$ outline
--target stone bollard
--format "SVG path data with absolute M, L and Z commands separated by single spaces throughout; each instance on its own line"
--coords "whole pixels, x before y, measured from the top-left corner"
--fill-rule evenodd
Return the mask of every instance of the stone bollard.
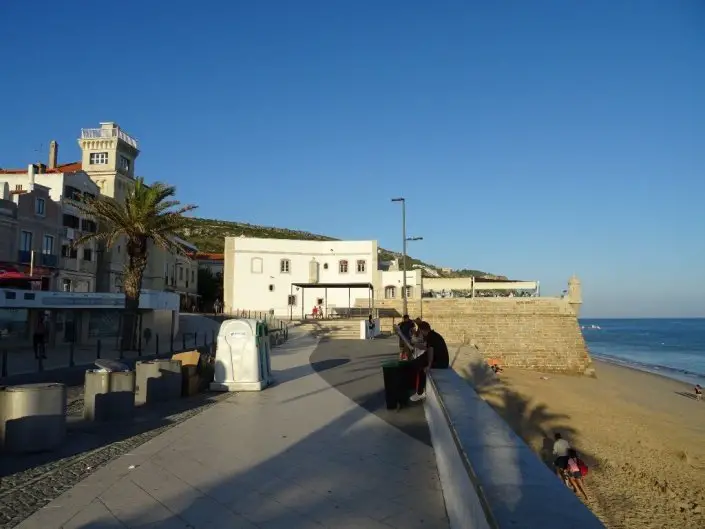
M 0 443 L 5 451 L 17 453 L 28 453 L 52 450 L 62 443 L 66 435 L 66 387 L 61 383 L 39 383 L 5 387 L 0 390 Z
M 135 400 L 135 371 L 122 371 L 112 372 L 101 370 L 88 370 L 85 375 L 84 408 L 84 419 L 92 421 L 117 420 L 128 419 L 133 416 Z
M 149 404 L 155 402 L 166 401 L 180 398 L 181 394 L 182 380 L 181 362 L 177 360 L 154 360 L 150 361 L 141 361 L 136 363 L 135 388 L 135 405 Z

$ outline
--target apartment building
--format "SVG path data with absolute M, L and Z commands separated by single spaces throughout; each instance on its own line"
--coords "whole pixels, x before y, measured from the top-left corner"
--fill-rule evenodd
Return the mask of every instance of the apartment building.
M 55 252 L 58 256 L 53 275 L 51 289 L 69 292 L 96 292 L 96 275 L 98 250 L 93 242 L 79 247 L 73 247 L 73 243 L 85 232 L 95 232 L 97 228 L 95 221 L 82 214 L 77 207 L 77 201 L 81 195 L 96 196 L 99 191 L 98 187 L 81 168 L 80 163 L 58 164 L 58 144 L 52 140 L 50 145 L 49 164 L 30 164 L 27 169 L 10 169 L 0 170 L 0 182 L 6 182 L 11 192 L 30 189 L 36 184 L 48 191 L 48 200 L 59 205 L 60 213 L 57 223 L 58 233 L 55 240 Z M 44 276 L 44 264 L 40 262 L 38 270 Z M 46 261 L 52 259 L 39 257 Z M 18 219 L 21 225 L 24 219 Z M 19 232 L 24 229 L 20 225 Z
M 17 206 L 13 201 L 9 199 L 9 185 L 5 182 L 0 182 L 0 241 L 4 241 L 0 246 L 0 263 L 14 263 L 16 259 L 18 242 L 17 238 L 18 232 Z M 6 268 L 0 265 L 0 269 Z
M 26 184 L 14 183 L 13 187 L 6 181 L 0 180 L 1 196 L 6 212 L 3 226 L 8 236 L 5 240 L 9 242 L 10 251 L 3 251 L 5 265 L 14 265 L 25 272 L 41 278 L 41 287 L 48 290 L 55 288 L 61 264 L 58 256 L 60 237 L 61 209 L 59 204 L 51 199 L 49 188 L 39 184 L 30 178 Z M 10 204 L 14 204 L 14 209 Z

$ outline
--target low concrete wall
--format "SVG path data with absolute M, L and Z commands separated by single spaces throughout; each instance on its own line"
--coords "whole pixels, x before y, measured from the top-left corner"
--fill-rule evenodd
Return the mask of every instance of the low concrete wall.
M 466 462 L 457 444 L 433 384 L 428 384 L 427 393 L 427 398 L 424 409 L 431 436 L 449 521 L 450 529 L 470 528 L 475 529 L 489 529 L 495 527 L 487 521 L 492 518 L 488 507 L 481 498 L 477 484 L 471 480 L 471 474 L 466 466 Z
M 434 371 L 429 379 L 425 409 L 430 428 L 448 514 L 452 529 L 490 528 L 507 529 L 596 529 L 605 527 L 531 450 L 472 388 L 461 376 L 451 369 Z

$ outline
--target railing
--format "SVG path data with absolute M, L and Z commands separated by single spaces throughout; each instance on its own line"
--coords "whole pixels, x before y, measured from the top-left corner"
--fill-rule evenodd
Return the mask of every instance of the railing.
M 57 255 L 51 254 L 40 254 L 40 262 L 41 266 L 52 268 L 57 268 L 58 259 Z
M 94 274 L 96 272 L 96 268 L 97 264 L 95 260 L 89 261 L 78 259 L 79 258 L 64 257 L 61 264 L 63 269 L 74 271 L 79 271 L 81 272 Z
M 138 148 L 138 144 L 137 140 L 128 135 L 116 126 L 115 128 L 95 128 L 81 129 L 81 139 L 117 138 L 122 140 L 136 149 Z

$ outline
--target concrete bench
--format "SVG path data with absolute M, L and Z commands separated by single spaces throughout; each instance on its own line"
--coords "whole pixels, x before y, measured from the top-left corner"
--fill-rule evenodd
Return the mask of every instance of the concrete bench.
M 429 425 L 451 528 L 548 529 L 596 529 L 604 527 L 586 506 L 555 475 L 508 425 L 474 390 L 467 381 L 451 369 L 433 371 L 428 384 L 425 411 Z

